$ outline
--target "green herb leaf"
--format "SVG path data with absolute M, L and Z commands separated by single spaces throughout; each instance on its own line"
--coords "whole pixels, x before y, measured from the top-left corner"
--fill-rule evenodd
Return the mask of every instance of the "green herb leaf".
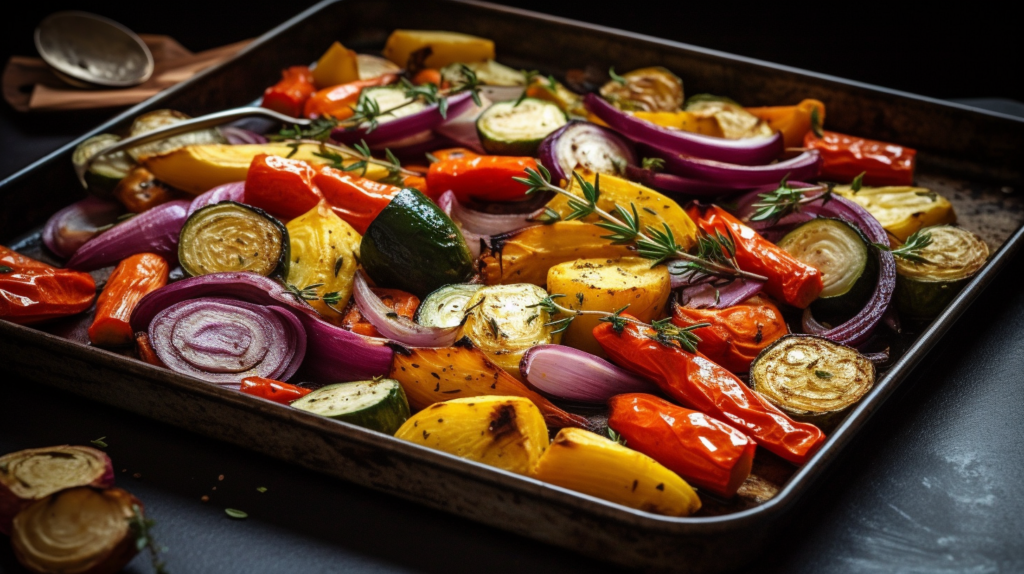
M 609 75 L 612 80 L 624 86 L 627 84 L 627 79 L 620 75 L 615 72 L 614 67 L 609 67 Z
M 426 152 L 425 155 L 429 163 L 436 163 L 440 161 L 435 155 L 429 152 Z
M 337 277 L 344 263 L 344 256 L 339 256 L 339 257 L 336 261 L 334 268 L 334 276 Z
M 908 237 L 906 242 L 901 246 L 895 249 L 890 249 L 893 256 L 916 263 L 924 263 L 928 260 L 920 253 L 932 243 L 932 236 L 930 232 L 925 229 L 921 229 Z
M 90 441 L 90 443 L 96 446 L 101 448 L 105 448 L 109 446 L 108 445 L 104 440 L 107 436 L 103 436 L 96 439 Z
M 129 529 L 135 539 L 136 549 L 141 552 L 144 549 L 148 548 L 152 567 L 156 574 L 167 574 L 164 562 L 159 560 L 159 552 L 166 551 L 166 548 L 159 549 L 152 535 L 151 529 L 155 526 L 155 521 L 144 517 L 141 510 L 138 505 L 132 504 L 133 515 L 128 519 L 129 525 Z
M 862 188 L 863 183 L 863 179 L 866 173 L 867 172 L 862 172 L 856 176 L 853 180 L 851 184 L 851 190 L 855 193 L 859 192 Z
M 814 134 L 819 138 L 823 138 L 824 136 L 822 126 L 822 122 L 820 112 L 818 107 L 813 107 L 811 113 L 811 129 Z
M 623 446 L 627 446 L 627 442 L 625 438 L 610 427 L 608 427 L 607 432 L 608 436 L 612 441 L 617 443 Z
M 817 370 L 815 370 L 815 374 L 818 378 L 825 379 L 831 379 L 833 376 L 833 374 L 827 371 Z
M 0 265 L 0 274 L 6 274 L 10 273 L 14 271 L 11 267 L 4 265 Z
M 648 169 L 652 171 L 662 171 L 665 167 L 665 160 L 661 158 L 642 158 L 642 169 Z
M 248 517 L 248 515 L 246 512 L 236 509 L 230 508 L 226 508 L 225 513 L 230 517 L 236 519 L 244 519 Z
M 256 490 L 260 493 L 265 493 L 268 491 L 267 487 L 261 486 L 259 487 L 257 487 Z

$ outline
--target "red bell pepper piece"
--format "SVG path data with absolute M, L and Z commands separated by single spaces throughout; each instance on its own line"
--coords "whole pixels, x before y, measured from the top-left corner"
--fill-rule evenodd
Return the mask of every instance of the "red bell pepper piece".
M 803 309 L 816 299 L 823 288 L 821 273 L 816 269 L 801 262 L 776 245 L 766 240 L 752 229 L 718 206 L 710 206 L 701 217 L 696 207 L 690 209 L 689 213 L 691 217 L 703 231 L 713 236 L 716 231 L 727 237 L 732 237 L 735 244 L 735 259 L 740 268 L 746 271 L 768 277 L 764 288 L 768 294 L 793 306 Z
M 30 324 L 83 312 L 91 306 L 96 296 L 95 281 L 88 273 L 56 268 L 22 255 L 4 246 L 0 246 L 0 318 L 19 324 Z
M 316 90 L 310 69 L 305 66 L 293 66 L 282 71 L 282 79 L 276 84 L 266 89 L 263 96 L 261 106 L 296 118 L 301 117 L 306 102 Z
M 363 88 L 387 85 L 397 80 L 397 74 L 386 74 L 375 78 L 364 80 L 360 80 L 326 88 L 315 92 L 306 101 L 303 111 L 305 116 L 311 119 L 328 116 L 341 120 L 353 116 L 353 107 L 357 102 Z
M 312 181 L 317 172 L 309 165 L 303 161 L 262 154 L 253 159 L 247 174 L 244 196 L 246 204 L 263 209 L 276 216 L 286 219 L 291 219 L 299 216 L 316 206 L 322 198 L 322 194 Z
M 313 182 L 319 189 L 336 214 L 350 224 L 361 234 L 365 233 L 368 226 L 402 188 L 366 179 L 332 167 L 324 166 L 313 176 Z
M 757 444 L 741 432 L 724 423 L 702 413 L 677 406 L 667 401 L 649 394 L 632 393 L 614 396 L 609 400 L 610 414 L 607 425 L 625 438 L 629 447 L 649 456 L 693 484 L 725 498 L 732 498 L 750 473 Z
M 168 282 L 169 266 L 164 257 L 151 253 L 140 253 L 122 260 L 111 274 L 98 300 L 95 318 L 88 330 L 89 339 L 94 345 L 107 346 L 128 346 L 136 340 L 129 322 L 132 313 L 139 302 L 145 295 L 164 286 Z
M 302 388 L 288 383 L 266 378 L 253 376 L 244 378 L 241 383 L 240 392 L 270 400 L 285 405 L 310 393 L 311 389 Z
M 378 296 L 385 305 L 399 315 L 412 320 L 420 304 L 420 299 L 416 296 L 403 290 L 380 288 L 372 288 L 373 292 Z M 342 327 L 356 333 L 371 337 L 382 337 L 378 330 L 369 322 L 362 315 L 357 304 L 353 301 L 342 320 Z
M 737 305 L 722 309 L 697 309 L 676 305 L 672 322 L 682 328 L 701 323 L 711 323 L 706 327 L 696 329 L 692 332 L 701 338 L 697 349 L 709 359 L 735 373 L 744 373 L 748 371 L 751 363 L 764 348 L 789 332 L 781 312 L 764 298 L 756 297 Z
M 888 185 L 905 186 L 913 185 L 914 172 L 916 161 L 916 150 L 894 144 L 825 131 L 821 139 L 812 132 L 807 133 L 804 139 L 804 148 L 819 150 L 823 161 L 821 178 L 841 182 L 852 181 L 857 175 L 864 173 L 863 183 L 867 185 L 880 186 Z
M 480 156 L 473 154 L 440 161 L 431 164 L 427 177 L 427 185 L 431 191 L 438 196 L 446 191 L 451 190 L 460 201 L 475 199 L 500 202 L 521 200 L 525 198 L 528 186 L 513 180 L 514 177 L 527 177 L 525 171 L 528 167 L 537 170 L 537 161 L 529 157 L 491 156 Z
M 671 398 L 685 407 L 697 410 L 724 422 L 757 440 L 765 449 L 795 464 L 804 464 L 826 440 L 824 433 L 814 425 L 794 421 L 751 389 L 730 372 L 698 353 L 692 354 L 677 346 L 666 345 L 651 338 L 654 333 L 652 329 L 631 323 L 627 324 L 619 334 L 610 323 L 602 323 L 593 330 L 594 337 L 612 361 L 653 381 Z

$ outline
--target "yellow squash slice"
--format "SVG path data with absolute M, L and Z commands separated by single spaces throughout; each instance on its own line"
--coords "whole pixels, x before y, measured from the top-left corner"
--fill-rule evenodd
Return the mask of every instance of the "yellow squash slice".
M 863 207 L 880 222 L 884 229 L 903 242 L 912 234 L 922 228 L 936 225 L 953 223 L 957 220 L 952 204 L 945 198 L 925 188 L 901 186 L 879 187 L 863 187 L 856 193 L 848 186 L 837 186 L 835 192 Z
M 301 289 L 315 285 L 317 299 L 307 302 L 328 321 L 338 323 L 352 294 L 354 275 L 356 271 L 361 235 L 331 210 L 325 203 L 322 202 L 308 212 L 290 221 L 287 225 L 290 241 L 290 258 L 287 283 Z
M 495 59 L 495 49 L 493 41 L 471 35 L 453 32 L 420 30 L 407 30 L 399 29 L 392 32 L 387 41 L 383 51 L 384 56 L 401 67 L 406 67 L 412 54 L 429 47 L 430 53 L 422 64 L 431 68 L 441 68 L 450 64 L 476 62 Z

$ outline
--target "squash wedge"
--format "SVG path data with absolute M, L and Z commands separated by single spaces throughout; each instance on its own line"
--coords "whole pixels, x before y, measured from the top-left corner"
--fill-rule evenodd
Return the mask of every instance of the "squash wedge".
M 956 217 L 952 204 L 945 198 L 925 188 L 904 186 L 872 187 L 862 187 L 858 192 L 853 192 L 850 186 L 837 186 L 834 192 L 860 205 L 876 218 L 886 231 L 903 242 L 912 234 L 922 228 L 943 224 L 955 223 Z

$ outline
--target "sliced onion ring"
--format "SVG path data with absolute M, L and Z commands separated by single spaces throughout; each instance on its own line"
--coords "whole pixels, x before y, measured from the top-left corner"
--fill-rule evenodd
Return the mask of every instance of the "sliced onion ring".
M 708 281 L 687 285 L 680 292 L 680 303 L 686 307 L 695 308 L 726 308 L 739 304 L 760 292 L 765 282 L 743 279 L 736 279 L 722 285 L 716 285 L 712 282 Z
M 703 181 L 662 172 L 658 172 L 634 166 L 628 166 L 625 173 L 629 179 L 658 190 L 692 197 L 709 198 L 716 198 L 735 193 L 748 188 L 715 181 Z
M 418 112 L 381 123 L 375 128 L 371 130 L 367 127 L 359 127 L 352 129 L 339 127 L 333 130 L 331 138 L 341 143 L 350 144 L 358 143 L 362 140 L 371 146 L 412 136 L 422 132 L 432 130 L 445 122 L 447 118 L 454 118 L 467 111 L 473 102 L 470 92 L 463 92 L 448 97 L 448 108 L 444 117 L 440 114 L 437 104 L 433 104 Z
M 85 271 L 89 271 L 115 264 L 127 257 L 138 253 L 149 252 L 164 256 L 173 261 L 177 261 L 177 249 L 179 233 L 187 217 L 188 200 L 174 200 L 151 209 L 119 224 L 90 240 L 79 248 L 67 263 L 67 268 Z
M 787 177 L 794 179 L 812 179 L 817 177 L 821 170 L 822 161 L 820 153 L 816 150 L 806 151 L 791 159 L 767 165 L 746 165 L 682 155 L 654 146 L 641 146 L 640 153 L 646 157 L 653 157 L 665 160 L 665 168 L 668 173 L 687 178 L 722 185 L 729 185 L 739 190 L 776 183 Z
M 119 202 L 89 197 L 61 209 L 49 218 L 42 233 L 42 239 L 46 246 L 56 255 L 63 258 L 71 257 L 82 245 L 101 233 L 100 228 L 112 223 L 126 210 Z
M 520 363 L 520 370 L 528 385 L 543 394 L 555 398 L 590 403 L 603 403 L 615 395 L 625 393 L 658 393 L 658 387 L 652 382 L 585 351 L 561 345 L 539 345 L 531 348 L 524 355 Z
M 619 175 L 626 166 L 634 166 L 637 162 L 636 155 L 629 142 L 613 131 L 595 124 L 578 120 L 573 120 L 547 136 L 541 143 L 538 150 L 538 159 L 550 172 L 554 182 L 569 181 L 572 172 L 578 167 L 596 173 Z
M 543 209 L 527 213 L 492 214 L 471 209 L 461 204 L 452 191 L 447 191 L 438 199 L 438 204 L 447 215 L 457 221 L 461 225 L 463 232 L 489 236 L 517 230 L 528 226 L 535 225 L 530 219 L 542 213 Z
M 611 127 L 633 141 L 647 144 L 665 150 L 671 154 L 680 154 L 739 165 L 764 165 L 778 158 L 784 151 L 782 135 L 777 131 L 772 137 L 733 140 L 702 135 L 684 131 L 665 128 L 635 117 L 614 107 L 596 94 L 587 94 L 584 98 L 584 104 L 590 112 L 594 114 Z
M 203 207 L 225 201 L 232 201 L 244 204 L 244 196 L 245 182 L 241 181 L 220 185 L 194 198 L 188 208 L 187 215 L 191 216 L 194 212 Z
M 264 144 L 268 142 L 266 137 L 251 130 L 230 126 L 226 126 L 218 128 L 222 136 L 226 139 L 228 143 L 233 145 L 256 144 Z
M 382 335 L 396 342 L 415 347 L 450 347 L 455 341 L 460 327 L 437 328 L 420 325 L 407 318 L 395 314 L 392 309 L 388 308 L 371 289 L 362 271 L 356 273 L 353 289 L 353 295 L 362 316 L 374 326 Z

